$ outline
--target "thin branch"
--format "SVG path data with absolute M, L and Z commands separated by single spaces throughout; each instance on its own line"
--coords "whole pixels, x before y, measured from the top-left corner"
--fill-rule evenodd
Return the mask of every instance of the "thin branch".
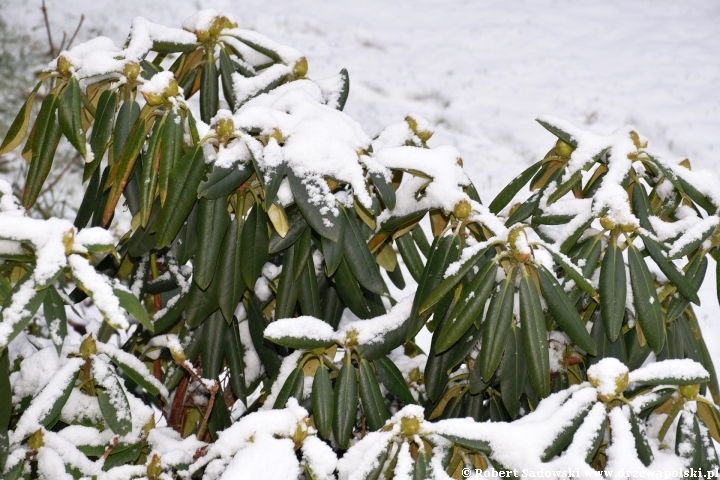
M 80 18 L 78 25 L 75 31 L 71 37 L 66 48 L 65 46 L 65 49 L 70 49 L 80 30 L 85 18 L 84 13 Z
M 219 388 L 219 385 L 216 381 L 211 391 L 210 399 L 202 422 L 197 432 L 197 438 L 202 439 L 205 435 L 207 429 L 207 425 L 211 412 L 213 408 L 217 392 Z
M 55 56 L 55 48 L 54 43 L 52 37 L 50 25 L 45 0 L 42 0 L 41 10 L 43 14 L 49 43 L 50 47 L 50 56 L 54 58 Z
M 72 165 L 73 161 L 72 161 L 75 157 L 72 158 L 66 165 L 63 169 L 58 175 L 40 194 L 40 196 L 41 196 L 52 189 L 67 172 Z

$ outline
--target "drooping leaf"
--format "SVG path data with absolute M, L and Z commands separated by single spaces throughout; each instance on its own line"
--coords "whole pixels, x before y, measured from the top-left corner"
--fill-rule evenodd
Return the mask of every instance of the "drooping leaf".
M 635 308 L 638 321 L 651 347 L 656 354 L 662 350 L 665 342 L 665 325 L 658 297 L 653 278 L 638 249 L 631 242 L 627 249 L 628 255 L 631 285 L 633 291 Z
M 540 299 L 536 286 L 527 269 L 523 267 L 520 283 L 519 295 L 520 307 L 521 336 L 524 353 L 527 360 L 529 379 L 532 386 L 539 398 L 544 398 L 549 394 L 550 382 L 550 374 L 547 335 Z
M 320 436 L 324 438 L 328 438 L 332 429 L 333 413 L 333 389 L 329 374 L 326 368 L 321 365 L 316 370 L 313 381 L 311 396 L 314 422 Z
M 622 251 L 617 244 L 617 239 L 613 237 L 605 252 L 602 262 L 599 287 L 601 315 L 607 336 L 611 341 L 615 341 L 619 336 L 625 314 L 626 284 L 625 264 L 623 260 Z
M 252 209 L 248 214 L 242 229 L 241 240 L 243 247 L 241 251 L 241 267 L 242 277 L 249 289 L 254 289 L 255 283 L 261 272 L 263 265 L 268 261 L 269 257 L 268 251 L 269 241 L 267 222 L 267 215 L 260 205 L 255 204 Z
M 213 200 L 202 198 L 199 202 L 197 230 L 198 238 L 198 247 L 194 262 L 194 280 L 202 290 L 206 290 L 215 275 L 223 239 L 230 222 L 230 218 L 227 208 L 227 203 L 225 197 Z
M 80 154 L 83 158 L 87 158 L 85 133 L 82 126 L 81 115 L 81 94 L 78 80 L 73 76 L 68 81 L 67 85 L 60 96 L 58 112 L 58 119 L 62 132 L 72 145 Z
M 349 355 L 341 368 L 337 378 L 334 392 L 333 411 L 333 434 L 338 446 L 342 449 L 347 449 L 349 441 L 354 425 L 358 407 L 358 391 L 356 373 L 356 368 L 349 362 Z
M 124 391 L 118 379 L 114 376 L 103 385 L 107 387 L 99 392 L 98 397 L 98 403 L 103 417 L 112 431 L 119 436 L 127 435 L 132 429 L 132 412 L 128 401 Z

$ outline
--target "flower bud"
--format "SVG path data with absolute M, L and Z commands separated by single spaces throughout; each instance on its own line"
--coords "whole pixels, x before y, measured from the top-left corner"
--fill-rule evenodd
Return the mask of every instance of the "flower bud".
M 44 446 L 44 434 L 42 429 L 38 429 L 35 433 L 28 438 L 28 445 L 31 449 L 36 451 L 40 449 L 40 448 Z
M 139 65 L 135 62 L 128 62 L 124 67 L 123 71 L 123 75 L 131 82 L 136 80 L 140 73 L 141 69 Z
M 89 334 L 83 341 L 80 346 L 79 352 L 82 358 L 86 360 L 92 355 L 97 354 L 97 346 L 92 334 Z
M 603 228 L 607 230 L 611 230 L 615 228 L 615 224 L 613 220 L 612 220 L 608 217 L 603 217 L 601 218 L 600 219 L 600 223 Z
M 177 96 L 179 92 L 178 84 L 175 78 L 171 78 L 165 88 L 162 92 L 162 96 L 166 99 Z
M 414 417 L 401 417 L 400 427 L 401 435 L 407 438 L 415 435 L 419 433 L 420 429 L 420 418 Z
M 690 400 L 695 399 L 699 393 L 700 389 L 700 384 L 694 384 L 692 385 L 686 385 L 680 386 L 679 390 L 682 397 Z
M 454 207 L 453 212 L 456 218 L 463 220 L 467 218 L 470 214 L 472 210 L 470 203 L 464 199 L 456 203 Z
M 305 76 L 308 71 L 308 63 L 306 57 L 301 57 L 295 64 L 293 68 L 293 73 L 296 78 L 300 78 Z
M 218 135 L 224 137 L 230 136 L 234 132 L 234 128 L 235 130 L 233 119 L 229 117 L 225 117 L 218 120 L 217 124 L 216 129 Z
M 564 157 L 568 157 L 571 155 L 575 148 L 570 145 L 562 140 L 558 139 L 556 143 L 555 150 L 558 156 Z
M 70 70 L 73 66 L 70 60 L 65 57 L 66 56 L 60 55 L 57 60 L 57 71 L 64 76 L 70 76 L 71 72 Z

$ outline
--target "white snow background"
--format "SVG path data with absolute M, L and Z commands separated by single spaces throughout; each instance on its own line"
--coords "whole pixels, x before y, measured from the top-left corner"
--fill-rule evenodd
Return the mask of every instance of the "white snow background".
M 533 121 L 542 113 L 553 114 L 596 133 L 607 134 L 628 123 L 649 139 L 652 147 L 672 157 L 689 157 L 695 169 L 706 168 L 720 172 L 720 2 L 712 0 L 660 0 L 608 1 L 546 0 L 524 1 L 418 0 L 402 2 L 387 0 L 340 1 L 318 0 L 169 1 L 165 0 L 47 0 L 56 43 L 64 29 L 70 36 L 81 14 L 87 16 L 75 44 L 102 34 L 122 43 L 136 15 L 174 27 L 200 8 L 231 12 L 243 28 L 255 29 L 302 52 L 308 57 L 310 78 L 323 78 L 348 68 L 352 90 L 345 110 L 373 137 L 386 125 L 400 121 L 409 112 L 418 112 L 436 128 L 431 145 L 452 144 L 461 151 L 466 169 L 486 203 L 527 166 L 541 158 L 554 142 L 554 137 Z M 703 305 L 696 310 L 716 366 L 720 368 L 720 309 L 715 293 L 715 278 L 712 261 L 700 295 Z M 39 0 L 0 0 L 0 16 L 43 42 L 45 34 Z

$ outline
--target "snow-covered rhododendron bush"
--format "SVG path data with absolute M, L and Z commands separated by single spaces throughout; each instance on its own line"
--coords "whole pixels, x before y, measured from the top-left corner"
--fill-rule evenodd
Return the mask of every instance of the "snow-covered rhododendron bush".
M 348 71 L 321 80 L 308 77 L 308 62 L 301 53 L 237 24 L 231 15 L 204 9 L 175 29 L 136 17 L 124 46 L 102 36 L 62 52 L 44 69 L 0 147 L 0 154 L 21 155 L 29 164 L 23 187 L 14 195 L 10 184 L 0 178 L 0 474 L 5 479 L 438 479 L 498 476 L 588 478 L 717 471 L 720 422 L 718 380 L 693 309 L 711 257 L 720 258 L 718 179 L 711 172 L 691 170 L 689 160 L 662 158 L 639 132 L 626 126 L 605 137 L 547 115 L 537 121 L 548 130 L 549 151 L 485 204 L 465 173 L 460 153 L 452 146 L 428 147 L 433 127 L 413 113 L 371 138 L 343 109 L 351 89 Z M 45 187 L 60 141 L 84 158 L 83 199 L 74 219 L 36 218 L 33 207 Z

